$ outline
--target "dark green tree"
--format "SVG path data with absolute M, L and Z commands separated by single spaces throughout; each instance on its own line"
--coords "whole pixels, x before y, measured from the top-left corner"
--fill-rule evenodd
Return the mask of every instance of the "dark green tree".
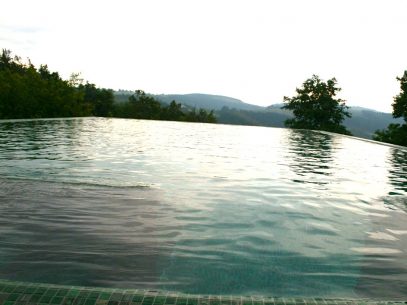
M 209 111 L 202 109 L 183 110 L 182 105 L 173 100 L 169 105 L 163 105 L 152 96 L 147 94 L 141 90 L 137 90 L 133 95 L 129 97 L 128 102 L 114 103 L 114 116 L 124 118 L 147 119 L 159 120 L 180 121 L 195 122 L 216 123 L 217 121 L 213 111 Z
M 389 143 L 398 145 L 407 146 L 407 124 L 391 124 L 385 129 L 381 130 L 377 130 L 373 136 L 373 140 Z
M 143 119 L 160 119 L 161 113 L 161 104 L 151 96 L 146 94 L 143 90 L 136 90 L 134 94 L 129 97 L 129 103 L 131 107 L 132 118 Z
M 206 109 L 202 109 L 196 110 L 195 108 L 192 110 L 188 111 L 185 115 L 185 121 L 192 122 L 217 123 L 217 120 L 212 109 L 209 113 Z
M 84 102 L 91 105 L 92 110 L 92 114 L 95 116 L 108 117 L 112 116 L 114 99 L 113 92 L 111 89 L 97 88 L 95 84 L 87 83 L 84 85 L 80 84 L 77 89 L 83 94 Z
M 393 116 L 396 118 L 403 117 L 406 123 L 407 123 L 407 69 L 404 73 L 402 77 L 397 77 L 397 79 L 400 83 L 400 87 L 401 91 L 395 98 L 394 96 L 394 101 L 392 105 L 393 107 Z
M 202 122 L 217 122 L 214 114 L 201 109 L 197 112 L 193 110 L 184 112 L 181 105 L 174 101 L 168 106 L 163 105 L 151 95 L 146 94 L 143 90 L 137 90 L 133 95 L 129 97 L 127 102 L 114 102 L 113 91 L 109 89 L 99 88 L 87 81 L 84 85 L 79 73 L 74 73 L 68 81 L 62 79 L 58 73 L 49 71 L 47 65 L 41 65 L 37 70 L 28 59 L 28 63 L 23 63 L 20 57 L 12 55 L 11 51 L 3 49 L 0 55 L 0 119 L 32 118 L 69 117 L 92 116 L 113 116 L 127 118 L 162 120 Z
M 306 129 L 321 130 L 350 135 L 351 133 L 341 124 L 346 117 L 352 117 L 344 100 L 335 97 L 337 93 L 341 90 L 337 85 L 337 80 L 333 78 L 324 83 L 316 74 L 311 77 L 304 82 L 301 88 L 296 89 L 297 95 L 290 97 L 284 97 L 285 104 L 282 108 L 290 110 L 294 113 L 294 118 L 285 121 L 285 125 L 290 128 L 299 129 Z
M 57 72 L 50 72 L 45 64 L 36 69 L 29 60 L 28 63 L 22 63 L 21 58 L 17 56 L 12 57 L 9 50 L 3 49 L 0 58 L 0 118 L 31 118 L 84 116 L 91 115 L 91 109 L 88 104 L 84 102 L 82 94 L 74 87 L 69 82 L 62 79 Z
M 162 110 L 162 112 L 161 119 L 165 120 L 176 121 L 183 121 L 185 120 L 185 116 L 182 110 L 181 109 L 181 104 L 179 104 L 175 101 L 173 100 L 168 107 L 164 107 Z
M 407 146 L 407 70 L 405 70 L 403 76 L 395 78 L 400 82 L 400 94 L 394 97 L 393 105 L 393 114 L 392 112 L 394 118 L 399 118 L 403 117 L 405 122 L 404 124 L 390 124 L 387 129 L 381 130 L 376 131 L 372 138 L 375 140 L 385 142 L 398 145 Z

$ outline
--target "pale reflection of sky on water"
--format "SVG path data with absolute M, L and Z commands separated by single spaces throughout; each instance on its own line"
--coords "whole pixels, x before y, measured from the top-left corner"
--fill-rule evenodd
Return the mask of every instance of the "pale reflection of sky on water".
M 201 294 L 251 294 L 296 296 L 406 298 L 407 284 L 407 150 L 327 133 L 270 128 L 94 118 L 60 120 L 2 121 L 0 127 L 0 278 L 65 284 L 165 289 Z

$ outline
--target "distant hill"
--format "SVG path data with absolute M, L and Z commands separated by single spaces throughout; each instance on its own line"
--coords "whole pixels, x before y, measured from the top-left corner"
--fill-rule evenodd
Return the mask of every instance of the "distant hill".
M 186 106 L 194 108 L 201 108 L 209 110 L 220 110 L 224 107 L 246 110 L 259 111 L 263 110 L 266 108 L 261 106 L 249 104 L 237 99 L 229 97 L 217 95 L 204 94 L 196 93 L 191 94 L 159 94 L 161 95 L 148 94 L 154 97 L 159 101 L 165 104 L 170 104 L 173 100 Z M 117 102 L 124 102 L 128 100 L 128 97 L 134 93 L 134 91 L 124 90 L 119 90 L 114 92 L 115 100 Z
M 368 108 L 354 106 L 349 108 L 353 117 L 344 119 L 344 125 L 350 130 L 353 135 L 364 138 L 371 139 L 373 134 L 376 130 L 385 129 L 391 123 L 403 123 L 403 119 L 394 119 L 391 113 L 385 113 L 376 111 Z M 281 107 L 285 104 L 280 103 L 278 104 L 274 104 L 266 108 L 270 111 L 274 112 L 279 110 L 281 111 L 285 111 L 287 118 L 291 116 L 290 112 L 285 110 L 281 110 Z
M 265 107 L 249 104 L 234 98 L 224 96 L 204 94 L 162 94 L 160 95 L 152 95 L 158 100 L 164 104 L 168 104 L 174 100 L 187 108 L 193 107 L 198 108 L 203 108 L 209 110 L 214 110 L 219 123 L 241 125 L 249 125 L 275 127 L 284 127 L 284 121 L 288 118 L 292 117 L 291 111 L 280 109 L 284 104 L 275 104 Z M 359 107 L 351 107 L 352 118 L 346 118 L 344 124 L 352 133 L 353 135 L 364 138 L 371 139 L 373 134 L 377 130 L 386 128 L 391 123 L 402 123 L 403 119 L 394 119 L 390 113 L 383 113 L 371 109 Z M 122 90 L 114 93 L 117 102 L 125 101 L 134 92 Z
M 344 124 L 352 133 L 353 135 L 365 138 L 371 139 L 375 131 L 379 129 L 383 129 L 387 127 L 390 123 L 401 123 L 405 122 L 401 118 L 397 119 L 393 118 L 392 113 L 386 113 L 380 112 L 370 109 L 359 107 L 350 107 L 350 109 L 353 117 L 345 119 Z
M 292 116 L 291 111 L 280 109 L 284 104 L 276 104 L 268 107 L 261 111 L 248 111 L 240 109 L 223 109 L 217 112 L 219 123 L 231 124 L 252 125 L 275 127 L 284 127 L 284 121 Z M 391 113 L 385 113 L 366 108 L 358 107 L 350 107 L 350 111 L 353 117 L 344 119 L 344 124 L 351 132 L 355 136 L 370 139 L 376 130 L 385 129 L 391 123 L 403 123 L 403 119 L 394 119 Z
M 265 109 L 260 111 L 254 111 L 223 107 L 222 109 L 215 112 L 219 124 L 220 123 L 226 124 L 245 125 L 263 126 L 272 127 L 284 127 L 284 122 L 287 118 L 291 117 L 290 113 L 280 110 L 273 111 Z
M 256 111 L 260 110 L 264 110 L 265 108 L 260 106 L 249 104 L 237 99 L 229 97 L 216 95 L 202 94 L 196 94 L 169 94 L 155 95 L 155 99 L 156 98 L 161 101 L 169 104 L 173 100 L 177 101 L 177 102 L 191 107 L 202 108 L 212 110 L 220 110 L 224 107 L 234 108 L 239 109 Z
M 134 94 L 134 91 L 126 90 L 121 90 L 121 89 L 117 91 L 114 91 L 114 98 L 116 103 L 118 103 L 127 102 L 130 95 Z

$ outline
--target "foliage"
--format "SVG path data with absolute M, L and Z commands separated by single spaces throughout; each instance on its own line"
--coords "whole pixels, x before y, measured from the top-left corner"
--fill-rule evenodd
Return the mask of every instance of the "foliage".
M 113 94 L 112 90 L 104 89 L 99 89 L 93 84 L 88 83 L 82 85 L 78 74 L 73 74 L 69 81 L 63 80 L 57 72 L 50 72 L 46 65 L 41 65 L 37 70 L 30 61 L 26 64 L 22 63 L 20 58 L 16 56 L 12 58 L 10 50 L 3 50 L 0 59 L 0 118 L 32 118 L 86 116 L 94 115 L 99 116 L 108 116 L 112 109 L 113 99 Z
M 376 131 L 373 137 L 374 140 L 389 143 L 398 145 L 407 146 L 407 124 L 391 124 L 386 128 L 388 129 L 380 130 Z
M 182 110 L 182 105 L 173 101 L 167 106 L 162 106 L 161 103 L 152 96 L 147 94 L 141 90 L 136 90 L 135 93 L 128 98 L 128 102 L 121 103 L 117 103 L 114 108 L 114 116 L 118 117 L 127 118 L 146 119 L 163 120 L 178 121 L 199 122 L 216 123 L 216 119 L 214 115 L 213 111 L 208 112 L 204 109 L 185 111 Z
M 400 94 L 394 97 L 393 108 L 393 118 L 404 118 L 405 124 L 390 124 L 387 129 L 381 130 L 376 131 L 373 137 L 374 140 L 385 142 L 398 145 L 407 146 L 407 69 L 401 77 L 396 78 L 400 83 Z
M 114 101 L 113 90 L 109 89 L 102 88 L 98 88 L 93 84 L 87 82 L 85 85 L 80 84 L 78 87 L 78 90 L 83 93 L 83 97 L 86 102 L 92 105 L 92 115 L 96 116 L 107 117 L 112 116 L 113 106 Z
M 30 118 L 53 117 L 86 116 L 90 114 L 90 105 L 83 100 L 80 92 L 73 87 L 66 81 L 62 80 L 57 72 L 49 72 L 47 65 L 41 65 L 38 70 L 30 62 L 24 65 L 19 57 L 11 57 L 11 52 L 3 49 L 0 59 L 0 118 Z
M 400 83 L 400 87 L 401 91 L 400 94 L 395 97 L 394 96 L 394 101 L 392 105 L 393 107 L 393 115 L 395 118 L 402 117 L 404 118 L 405 122 L 407 122 L 407 70 L 406 70 L 401 78 L 397 77 L 397 79 Z
M 209 112 L 203 109 L 184 112 L 179 104 L 174 101 L 167 107 L 160 104 L 156 99 L 140 90 L 136 91 L 125 103 L 115 104 L 113 90 L 102 88 L 97 88 L 95 84 L 87 82 L 83 84 L 80 74 L 72 74 L 68 81 L 62 79 L 57 72 L 50 72 L 45 64 L 36 69 L 29 60 L 27 64 L 22 63 L 21 58 L 17 56 L 12 57 L 11 51 L 3 49 L 0 55 L 0 119 L 25 118 L 38 118 L 86 116 L 99 116 L 106 117 L 115 116 L 127 118 L 186 121 L 195 122 L 216 122 L 213 111 Z
M 345 134 L 351 134 L 341 123 L 346 117 L 352 117 L 343 100 L 339 99 L 335 99 L 337 92 L 341 90 L 337 85 L 337 79 L 333 78 L 324 83 L 318 76 L 314 75 L 311 78 L 306 80 L 301 88 L 296 89 L 297 95 L 292 97 L 284 97 L 285 104 L 282 109 L 293 110 L 294 118 L 286 120 L 285 125 L 292 128 L 299 129 L 306 129 L 321 130 Z
M 161 113 L 161 119 L 165 120 L 169 120 L 182 121 L 184 117 L 184 112 L 181 110 L 182 106 L 181 104 L 175 103 L 177 102 L 173 100 L 168 107 L 163 107 Z
M 185 113 L 185 121 L 190 122 L 199 122 L 212 123 L 216 123 L 217 119 L 215 118 L 213 110 L 209 111 L 211 112 L 207 112 L 207 110 L 203 109 L 198 109 L 198 110 L 194 108 L 194 109 L 189 111 Z

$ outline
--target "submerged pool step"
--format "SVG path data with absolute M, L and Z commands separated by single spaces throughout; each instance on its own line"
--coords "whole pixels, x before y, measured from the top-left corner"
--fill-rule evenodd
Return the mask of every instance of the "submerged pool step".
M 407 301 L 389 301 L 362 299 L 334 299 L 312 298 L 293 298 L 271 297 L 247 296 L 242 297 L 238 296 L 233 296 L 193 295 L 171 292 L 130 289 L 97 288 L 33 283 L 6 281 L 8 280 L 0 280 L 0 305 L 72 305 L 363 305 L 406 305 Z

